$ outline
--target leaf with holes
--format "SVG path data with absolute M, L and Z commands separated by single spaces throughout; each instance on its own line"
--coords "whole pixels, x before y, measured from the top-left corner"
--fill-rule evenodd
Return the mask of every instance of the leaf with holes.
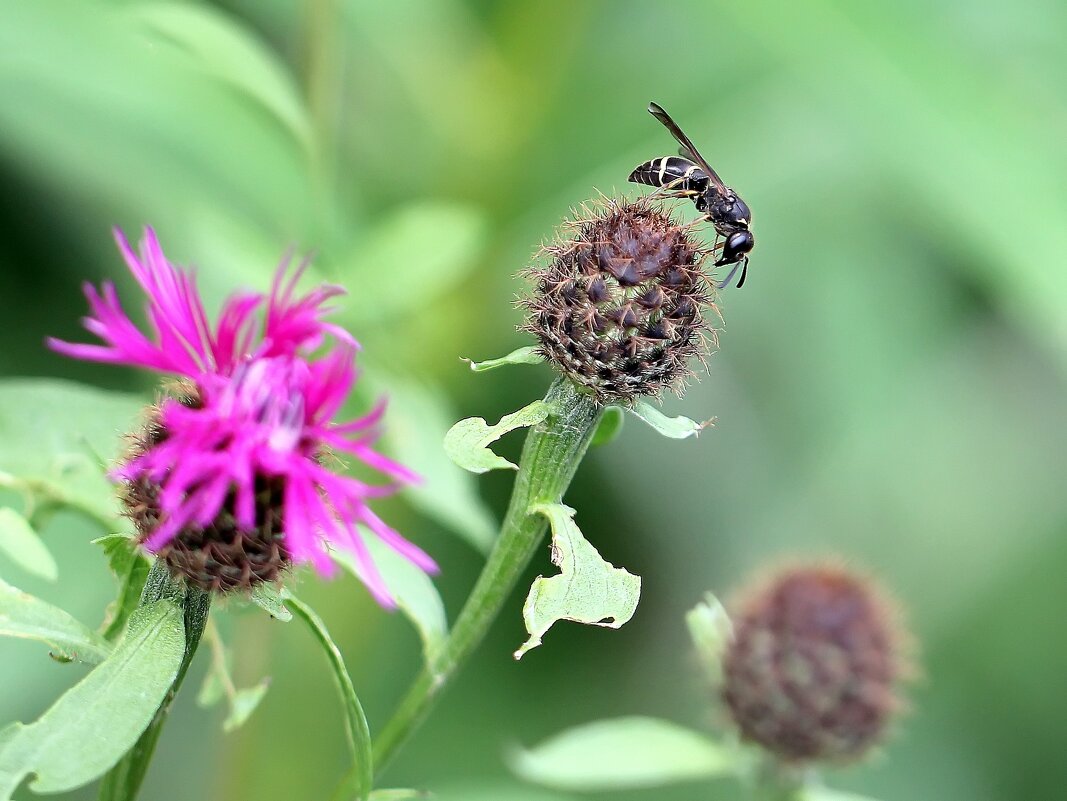
M 495 425 L 489 426 L 483 418 L 469 418 L 459 421 L 446 433 L 444 443 L 445 451 L 455 464 L 471 472 L 482 473 L 495 469 L 517 469 L 516 465 L 492 452 L 487 446 L 515 428 L 534 426 L 547 418 L 552 408 L 544 401 L 538 400 L 512 414 L 506 415 Z
M 543 636 L 556 621 L 566 620 L 618 629 L 629 620 L 637 609 L 642 579 L 605 561 L 591 544 L 586 541 L 573 519 L 574 510 L 561 504 L 546 504 L 534 507 L 531 512 L 544 515 L 549 520 L 552 531 L 552 562 L 560 568 L 560 575 L 535 578 L 524 607 L 523 616 L 530 637 L 514 655 L 516 659 L 541 644 Z

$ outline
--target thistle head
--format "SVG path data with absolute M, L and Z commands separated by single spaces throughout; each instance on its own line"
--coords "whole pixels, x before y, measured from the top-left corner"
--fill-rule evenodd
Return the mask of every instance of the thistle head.
M 723 696 L 730 715 L 744 738 L 758 744 L 784 762 L 847 761 L 861 757 L 882 739 L 888 724 L 901 705 L 898 686 L 909 667 L 904 655 L 906 640 L 898 627 L 893 604 L 871 580 L 836 564 L 794 565 L 781 569 L 744 591 L 733 614 L 734 636 L 725 654 Z
M 657 202 L 642 198 L 635 202 L 607 200 L 586 210 L 586 216 L 566 224 L 568 236 L 542 250 L 545 265 L 530 270 L 534 291 L 522 301 L 529 313 L 523 328 L 537 338 L 541 355 L 572 381 L 588 390 L 600 404 L 629 404 L 642 396 L 659 395 L 666 387 L 678 391 L 690 372 L 689 364 L 693 358 L 704 358 L 716 344 L 715 331 L 704 320 L 703 311 L 715 311 L 714 290 L 701 269 L 709 252 L 693 238 L 690 226 L 679 224 Z

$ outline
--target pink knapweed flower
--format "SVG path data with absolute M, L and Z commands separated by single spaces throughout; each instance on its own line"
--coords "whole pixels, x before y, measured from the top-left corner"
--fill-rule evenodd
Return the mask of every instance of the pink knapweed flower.
M 214 328 L 208 321 L 193 273 L 180 270 L 168 262 L 153 231 L 147 227 L 137 255 L 117 229 L 114 236 L 130 270 L 147 295 L 151 338 L 140 331 L 122 309 L 113 282 L 84 287 L 92 313 L 82 323 L 105 344 L 75 344 L 49 338 L 50 348 L 77 359 L 142 367 L 182 377 L 189 388 L 162 402 L 152 415 L 150 434 L 141 437 L 127 461 L 111 472 L 113 479 L 124 482 L 138 509 L 134 516 L 145 549 L 167 557 L 172 569 L 211 589 L 245 588 L 278 575 L 277 561 L 311 562 L 324 576 L 335 572 L 330 547 L 351 550 L 366 585 L 380 603 L 393 606 L 393 599 L 371 557 L 364 536 L 370 534 L 426 572 L 437 571 L 433 560 L 381 520 L 367 503 L 417 479 L 411 471 L 372 449 L 385 407 L 380 404 L 364 418 L 342 423 L 334 421 L 356 379 L 354 360 L 359 345 L 347 331 L 324 321 L 328 301 L 344 290 L 324 285 L 298 296 L 295 287 L 305 265 L 290 271 L 285 263 L 278 269 L 269 295 L 243 292 L 226 300 Z M 345 454 L 386 476 L 388 484 L 370 484 L 330 468 Z

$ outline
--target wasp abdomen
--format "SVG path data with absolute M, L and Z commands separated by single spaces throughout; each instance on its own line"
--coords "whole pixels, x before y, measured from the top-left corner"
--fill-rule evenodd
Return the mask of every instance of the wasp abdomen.
M 650 160 L 636 167 L 630 175 L 628 181 L 656 187 L 665 187 L 676 191 L 688 193 L 700 193 L 706 190 L 709 179 L 708 175 L 700 166 L 685 158 L 674 156 L 666 156 Z

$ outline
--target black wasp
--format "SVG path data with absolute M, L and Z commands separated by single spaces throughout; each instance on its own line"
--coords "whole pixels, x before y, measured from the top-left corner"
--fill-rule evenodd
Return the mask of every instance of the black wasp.
M 727 187 L 715 171 L 699 153 L 691 141 L 663 108 L 652 101 L 647 110 L 668 129 L 681 146 L 679 156 L 665 156 L 647 161 L 635 168 L 628 178 L 630 182 L 663 188 L 673 195 L 693 198 L 696 207 L 725 239 L 722 251 L 714 266 L 735 265 L 719 287 L 728 285 L 739 267 L 743 270 L 736 287 L 741 288 L 747 276 L 748 254 L 754 246 L 754 238 L 749 228 L 751 221 L 750 209 L 731 187 Z

